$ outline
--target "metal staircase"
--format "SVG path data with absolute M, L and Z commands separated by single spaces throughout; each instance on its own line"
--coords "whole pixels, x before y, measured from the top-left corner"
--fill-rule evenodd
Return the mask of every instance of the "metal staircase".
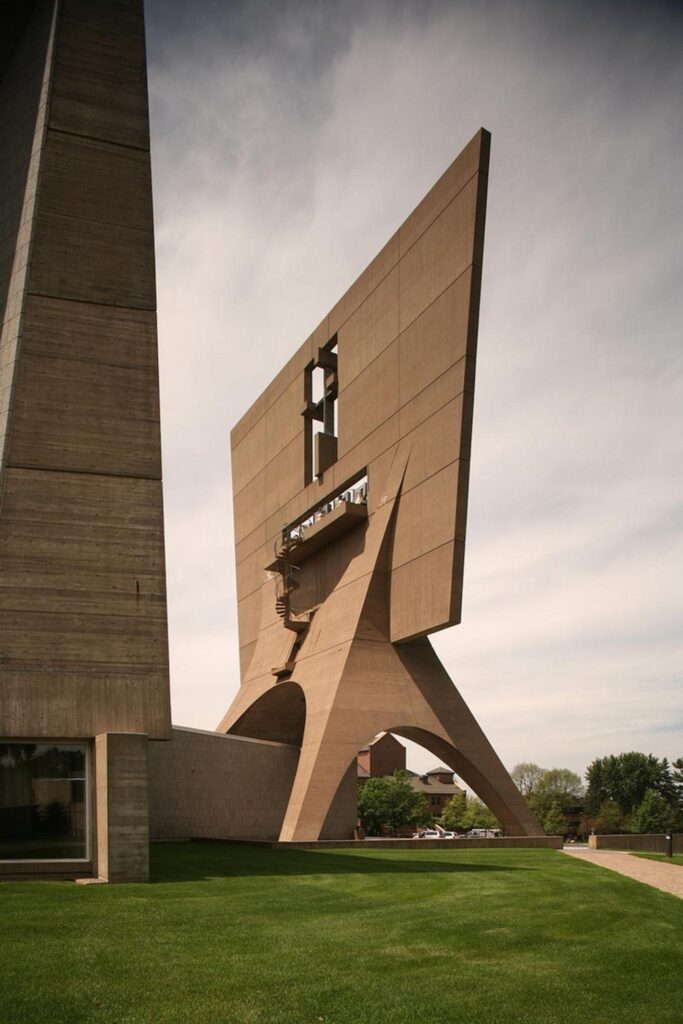
M 276 587 L 276 610 L 286 628 L 298 634 L 305 632 L 309 625 L 310 620 L 308 616 L 304 618 L 293 618 L 291 596 L 301 586 L 296 578 L 298 567 L 292 564 L 290 558 L 291 551 L 299 542 L 298 540 L 287 536 L 279 549 L 276 548 L 276 558 L 271 568 L 281 576 Z

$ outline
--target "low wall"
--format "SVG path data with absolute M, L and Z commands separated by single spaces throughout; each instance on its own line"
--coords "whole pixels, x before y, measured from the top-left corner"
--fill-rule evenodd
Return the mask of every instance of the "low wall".
M 275 840 L 279 835 L 299 757 L 299 749 L 288 745 L 173 726 L 171 741 L 149 741 L 149 812 L 150 840 L 181 840 L 194 838 Z
M 560 836 L 550 836 L 534 837 L 514 836 L 495 838 L 466 838 L 454 840 L 433 839 L 423 840 L 380 838 L 360 840 L 347 840 L 299 842 L 275 842 L 271 844 L 273 848 L 304 849 L 339 848 L 373 849 L 411 849 L 417 851 L 424 849 L 520 849 L 539 848 L 562 849 L 564 839 Z
M 627 834 L 623 835 L 589 835 L 589 849 L 645 852 L 665 854 L 667 851 L 665 834 Z M 673 853 L 683 853 L 683 833 L 673 834 Z

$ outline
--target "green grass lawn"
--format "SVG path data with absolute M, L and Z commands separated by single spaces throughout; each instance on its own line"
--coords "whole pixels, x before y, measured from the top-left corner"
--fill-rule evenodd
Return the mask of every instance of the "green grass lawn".
M 634 852 L 633 855 L 643 858 L 663 862 L 671 863 L 683 866 L 683 854 L 674 854 L 671 858 L 663 854 L 648 853 L 638 852 Z
M 587 1024 L 681 1022 L 683 1009 L 683 901 L 555 851 L 365 850 L 290 851 L 216 844 L 159 844 L 152 847 L 153 885 L 79 886 L 67 882 L 0 883 L 0 1024 L 84 1024 L 89 1021 L 131 1024 L 390 1024 L 464 1021 L 500 1024 Z

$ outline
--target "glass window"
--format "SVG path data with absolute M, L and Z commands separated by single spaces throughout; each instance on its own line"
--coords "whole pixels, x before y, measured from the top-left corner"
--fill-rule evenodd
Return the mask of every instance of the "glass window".
M 0 860 L 26 860 L 83 859 L 87 858 L 86 827 L 86 748 L 84 743 L 18 742 L 2 741 L 0 745 Z

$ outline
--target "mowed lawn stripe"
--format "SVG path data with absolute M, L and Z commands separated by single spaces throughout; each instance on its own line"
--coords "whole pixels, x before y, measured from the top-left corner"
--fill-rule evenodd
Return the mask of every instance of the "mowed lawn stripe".
M 320 1024 L 375 1024 L 431 1021 L 516 1022 L 620 1022 L 680 1021 L 683 1002 L 683 901 L 552 851 L 494 850 L 300 851 L 201 843 L 152 846 L 153 884 L 79 887 L 69 883 L 3 883 L 0 887 L 0 1016 L 1 1024 L 88 1024 L 98 1022 L 173 1024 Z

